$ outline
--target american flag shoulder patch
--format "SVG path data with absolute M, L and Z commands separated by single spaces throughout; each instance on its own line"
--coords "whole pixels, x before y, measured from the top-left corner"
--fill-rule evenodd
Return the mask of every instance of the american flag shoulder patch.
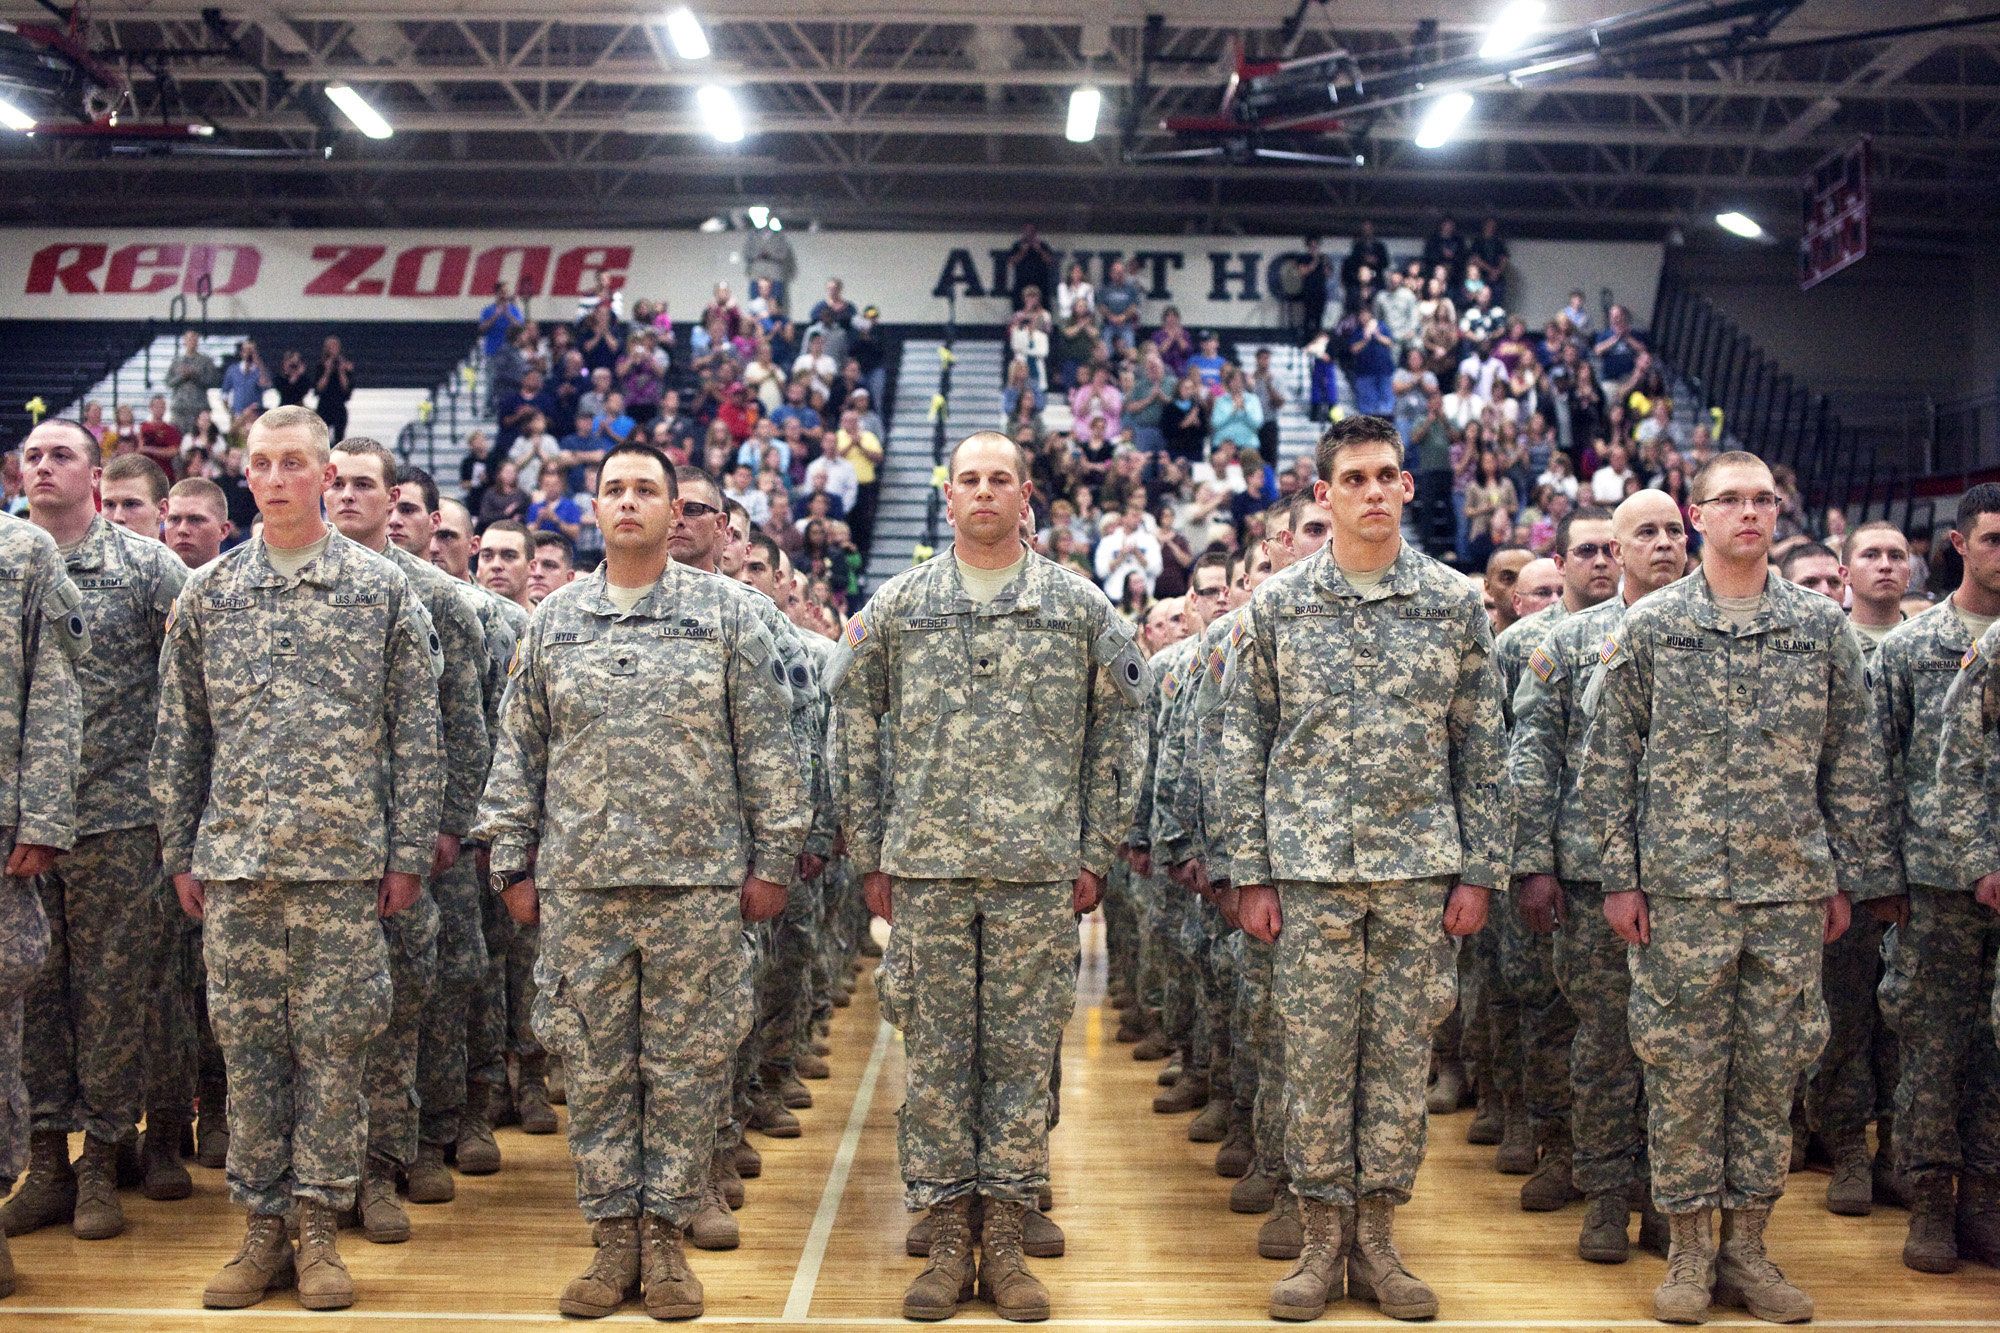
M 1976 641 L 1966 649 L 1959 662 L 1959 670 L 1968 669 L 1980 656 L 1980 650 Z
M 1538 647 L 1531 654 L 1528 660 L 1528 667 L 1542 682 L 1547 683 L 1555 670 L 1556 661 L 1544 648 Z
M 1600 649 L 1600 662 L 1608 665 L 1617 655 L 1621 646 L 1619 641 L 1615 635 L 1606 637 Z
M 846 633 L 850 644 L 857 647 L 863 643 L 868 636 L 869 630 L 863 613 L 857 612 L 850 621 Z

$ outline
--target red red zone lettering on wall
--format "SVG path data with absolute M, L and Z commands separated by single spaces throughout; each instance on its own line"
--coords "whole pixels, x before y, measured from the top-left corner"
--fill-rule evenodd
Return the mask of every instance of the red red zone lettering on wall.
M 584 245 L 558 250 L 550 245 L 505 245 L 419 244 L 394 250 L 383 244 L 357 242 L 314 245 L 311 255 L 318 268 L 296 295 L 306 297 L 466 298 L 486 296 L 498 281 L 507 280 L 521 296 L 579 296 L 594 289 L 599 274 L 620 287 L 633 260 L 632 246 Z M 36 250 L 27 269 L 24 295 L 140 295 L 177 292 L 197 295 L 206 278 L 210 296 L 236 295 L 255 287 L 264 265 L 261 251 L 251 243 L 138 242 L 114 247 L 100 241 L 56 242 Z

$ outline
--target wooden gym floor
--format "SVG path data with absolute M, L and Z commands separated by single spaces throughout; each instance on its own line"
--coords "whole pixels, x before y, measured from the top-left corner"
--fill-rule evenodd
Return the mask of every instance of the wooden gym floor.
M 200 1327 L 433 1330 L 564 1325 L 553 1304 L 561 1284 L 588 1263 L 588 1234 L 576 1214 L 563 1139 L 501 1131 L 505 1168 L 493 1178 L 460 1180 L 455 1204 L 412 1208 L 413 1240 L 384 1248 L 343 1232 L 342 1247 L 361 1294 L 355 1310 L 315 1316 L 281 1292 L 251 1311 L 204 1314 L 199 1290 L 240 1239 L 241 1215 L 227 1204 L 220 1172 L 197 1169 L 194 1199 L 163 1205 L 126 1193 L 128 1232 L 115 1240 L 85 1244 L 56 1229 L 13 1240 L 19 1291 L 0 1303 L 0 1327 L 172 1331 Z M 1192 1330 L 1262 1326 L 1269 1288 L 1287 1266 L 1254 1255 L 1257 1219 L 1227 1212 L 1227 1182 L 1212 1174 L 1213 1147 L 1185 1141 L 1186 1118 L 1151 1114 L 1156 1064 L 1139 1064 L 1110 1039 L 1116 1015 L 1102 1005 L 1102 928 L 1090 925 L 1080 1004 L 1066 1035 L 1062 1123 L 1054 1137 L 1055 1215 L 1069 1233 L 1068 1257 L 1033 1263 L 1051 1289 L 1056 1325 L 1073 1328 Z M 801 1140 L 755 1139 L 766 1163 L 741 1213 L 744 1247 L 728 1254 L 690 1253 L 707 1290 L 708 1322 L 738 1327 L 910 1328 L 898 1318 L 901 1292 L 922 1264 L 905 1256 L 894 1138 L 903 1067 L 898 1036 L 877 1019 L 872 985 L 865 980 L 833 1028 L 834 1078 L 816 1084 Z M 1663 1265 L 1642 1253 L 1621 1268 L 1583 1264 L 1573 1253 L 1581 1206 L 1549 1216 L 1517 1209 L 1519 1180 L 1491 1172 L 1490 1151 L 1466 1146 L 1467 1111 L 1434 1123 L 1429 1160 L 1398 1231 L 1405 1258 L 1442 1296 L 1442 1328 L 1575 1330 L 1660 1327 L 1645 1316 Z M 1776 1258 L 1817 1299 L 1822 1329 L 2000 1328 L 2000 1272 L 1971 1266 L 1950 1277 L 1925 1277 L 1899 1265 L 1906 1215 L 1886 1209 L 1867 1219 L 1834 1218 L 1822 1209 L 1825 1175 L 1797 1175 L 1774 1224 Z M 1342 1302 L 1322 1322 L 1389 1324 L 1371 1309 Z M 990 1307 L 973 1303 L 953 1323 L 999 1325 Z M 1719 1311 L 1710 1327 L 1764 1327 L 1740 1312 Z M 650 1324 L 634 1304 L 611 1322 Z

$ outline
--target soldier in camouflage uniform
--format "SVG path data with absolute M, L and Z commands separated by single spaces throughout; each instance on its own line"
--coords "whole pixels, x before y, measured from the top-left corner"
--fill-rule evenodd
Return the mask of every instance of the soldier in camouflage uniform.
M 1049 1068 L 1074 998 L 1075 916 L 1094 907 L 1112 858 L 1130 828 L 1144 756 L 1145 661 L 1102 592 L 1024 547 L 1019 533 L 1031 490 L 1022 453 L 1005 436 L 982 431 L 961 442 L 950 461 L 945 500 L 957 534 L 954 553 L 891 579 L 849 624 L 829 670 L 844 774 L 837 782 L 848 855 L 876 914 L 893 920 L 913 978 L 905 1031 L 909 1082 L 898 1135 L 907 1206 L 933 1211 L 930 1261 L 904 1297 L 909 1318 L 948 1318 L 973 1291 L 971 1206 L 984 1200 L 978 1287 L 1007 1319 L 1046 1318 L 1047 1293 L 1022 1262 L 1023 1217 L 1048 1179 Z M 997 738 L 1031 739 L 997 780 L 990 748 Z M 895 755 L 893 782 L 881 762 L 884 745 Z
M 773 600 L 775 547 L 759 547 L 755 577 L 742 581 L 719 575 L 715 566 L 730 533 L 719 488 L 703 469 L 684 465 L 675 469 L 682 509 L 669 535 L 668 550 L 678 566 L 714 576 L 722 592 L 735 595 L 772 640 L 775 667 L 787 702 L 786 726 L 797 771 L 809 775 L 814 821 L 789 884 L 786 909 L 778 921 L 791 921 L 790 930 L 802 929 L 793 896 L 812 902 L 831 842 L 832 812 L 825 796 L 816 675 L 811 674 L 801 637 Z M 688 1239 L 700 1249 L 730 1249 L 740 1244 L 740 1231 L 729 1210 L 741 1204 L 744 1130 L 761 1113 L 767 1134 L 780 1114 L 798 1128 L 779 1096 L 775 1071 L 768 1092 L 760 1077 L 759 1034 L 754 1023 L 733 1055 L 731 1086 L 717 1113 L 716 1139 L 700 1209 L 689 1224 Z M 744 942 L 753 955 L 750 1005 L 759 1007 L 757 1017 L 767 1022 L 781 1006 L 781 995 L 772 993 L 768 953 L 761 945 L 772 936 L 771 923 L 746 923 Z M 800 976 L 790 1002 L 803 1006 L 810 1001 Z M 803 1030 L 787 1033 L 787 1042 L 803 1042 Z M 790 1046 L 794 1060 L 803 1046 Z
M 1126 882 L 1132 905 L 1136 948 L 1132 985 L 1134 1002 L 1126 1017 L 1134 1019 L 1138 1028 L 1134 1043 L 1157 1041 L 1160 1019 L 1160 968 L 1156 940 L 1157 910 L 1151 835 L 1153 792 L 1153 763 L 1157 750 L 1156 729 L 1163 699 L 1160 693 L 1162 657 L 1185 638 L 1182 598 L 1160 599 L 1149 609 L 1138 639 L 1151 665 L 1147 709 L 1149 719 L 1148 754 L 1132 828 L 1122 852 L 1129 869 Z
M 535 1025 L 565 1064 L 579 1200 L 599 1245 L 590 1267 L 566 1286 L 557 1305 L 566 1314 L 595 1318 L 614 1312 L 637 1286 L 656 1319 L 700 1315 L 704 1296 L 683 1255 L 683 1231 L 698 1209 L 710 1172 L 716 1112 L 727 1089 L 731 1057 L 749 1022 L 741 925 L 777 915 L 810 819 L 809 790 L 791 749 L 784 686 L 774 673 L 775 647 L 741 594 L 712 576 L 672 564 L 667 544 L 679 505 L 672 465 L 648 445 L 623 445 L 606 455 L 595 501 L 607 546 L 604 566 L 550 594 L 530 622 L 503 706 L 501 738 L 479 815 L 478 834 L 490 844 L 494 882 L 517 922 L 543 921 Z
M 1790 1146 L 1788 1115 L 1793 1085 L 1824 1044 L 1827 1021 L 1819 977 L 1820 946 L 1847 928 L 1850 900 L 1898 893 L 1898 876 L 1879 829 L 1882 759 L 1856 637 L 1837 606 L 1776 576 L 1767 559 L 1780 502 L 1768 467 L 1750 454 L 1719 454 L 1695 479 L 1696 526 L 1705 537 L 1700 570 L 1636 605 L 1601 649 L 1602 667 L 1582 704 L 1593 715 L 1580 782 L 1587 826 L 1601 828 L 1605 919 L 1633 947 L 1628 1022 L 1634 1049 L 1646 1066 L 1653 1197 L 1671 1225 L 1668 1276 L 1653 1298 L 1655 1318 L 1699 1323 L 1714 1299 L 1780 1322 L 1810 1318 L 1813 1303 L 1767 1258 L 1763 1237 L 1772 1204 L 1783 1191 Z M 1724 1210 L 1719 1250 L 1711 1247 L 1709 1217 Z
M 472 860 L 461 854 L 484 782 L 489 752 L 482 683 L 488 667 L 484 634 L 457 586 L 446 574 L 389 541 L 398 463 L 385 445 L 353 436 L 332 450 L 336 474 L 328 499 L 328 514 L 337 531 L 398 567 L 429 615 L 441 646 L 444 668 L 437 686 L 445 785 L 437 848 L 425 889 L 411 909 L 382 923 L 390 957 L 393 998 L 390 1019 L 368 1053 L 369 1145 L 359 1199 L 365 1235 L 378 1244 L 408 1240 L 409 1220 L 397 1196 L 397 1176 L 406 1175 L 411 1203 L 440 1203 L 454 1198 L 455 1186 L 443 1154 L 456 1143 L 467 1088 L 465 1058 L 468 1009 L 474 985 L 486 968 L 480 897 Z
M 1437 1297 L 1405 1268 L 1392 1240 L 1393 1209 L 1408 1201 L 1422 1155 L 1430 1035 L 1455 1000 L 1452 939 L 1478 930 L 1506 868 L 1501 707 L 1489 626 L 1478 595 L 1463 579 L 1402 542 L 1399 518 L 1415 490 L 1395 428 L 1383 418 L 1356 416 L 1331 426 L 1318 445 L 1315 499 L 1333 515 L 1329 546 L 1260 586 L 1237 630 L 1217 777 L 1244 930 L 1276 947 L 1272 979 L 1282 1035 L 1287 1105 L 1285 1155 L 1304 1224 L 1300 1259 L 1271 1295 L 1273 1318 L 1314 1319 L 1345 1289 L 1395 1318 L 1433 1318 Z M 1342 1213 L 1356 1208 L 1351 1247 Z
M 1625 946 L 1604 917 L 1596 835 L 1583 819 L 1578 778 L 1589 720 L 1580 700 L 1604 642 L 1633 603 L 1684 575 L 1687 533 L 1677 507 L 1664 492 L 1645 490 L 1627 498 L 1616 511 L 1611 533 L 1622 575 L 1620 594 L 1563 618 L 1528 656 L 1514 696 L 1509 771 L 1515 827 L 1513 863 L 1518 911 L 1532 931 L 1554 932 L 1553 969 L 1575 1018 L 1575 1035 L 1567 1047 L 1574 1142 L 1573 1184 L 1589 1201 L 1577 1246 L 1582 1259 L 1619 1264 L 1629 1257 L 1628 1213 L 1641 1204 L 1641 1243 L 1665 1252 L 1665 1225 L 1646 1194 L 1644 1101 L 1640 1066 L 1632 1051 L 1625 1018 L 1631 984 Z
M 186 571 L 164 545 L 113 526 L 97 513 L 94 501 L 101 455 L 94 439 L 75 423 L 58 420 L 38 425 L 21 447 L 30 520 L 55 538 L 89 621 L 92 653 L 75 664 L 84 703 L 83 765 L 76 794 L 75 845 L 37 882 L 50 931 L 48 960 L 26 1000 L 23 1071 L 32 1104 L 31 1162 L 27 1184 L 0 1215 L 8 1235 L 67 1220 L 80 1239 L 104 1239 L 121 1233 L 125 1222 L 116 1191 L 116 1157 L 139 1118 L 145 1088 L 141 1060 L 142 1024 L 134 1021 L 162 945 L 158 838 L 144 786 L 162 630 Z M 66 1135 L 84 1130 L 84 1152 L 72 1175 Z
M 454 882 L 447 894 L 461 892 L 460 876 L 470 880 L 476 896 L 470 911 L 481 936 L 477 954 L 484 960 L 466 995 L 466 1083 L 453 1162 L 458 1174 L 485 1175 L 499 1171 L 502 1157 L 493 1133 L 493 1117 L 511 1106 L 506 1071 L 505 953 L 512 931 L 505 928 L 498 933 L 498 956 L 494 954 L 495 920 L 511 928 L 503 906 L 486 890 L 486 848 L 469 838 L 461 839 L 459 856 L 448 874 Z M 387 529 L 390 543 L 443 573 L 475 621 L 482 646 L 481 714 L 488 742 L 484 756 L 447 755 L 447 764 L 476 770 L 481 789 L 497 738 L 499 705 L 518 638 L 509 612 L 526 622 L 516 606 L 490 594 L 430 558 L 437 533 L 443 528 L 445 503 L 463 513 L 457 502 L 441 502 L 435 481 L 423 468 L 400 467 Z M 422 1053 L 447 1037 L 441 1025 L 426 1022 L 420 1036 L 419 1073 L 435 1068 Z M 546 1122 L 524 1127 L 525 1133 L 555 1132 L 555 1118 L 549 1111 Z M 428 1096 L 423 1109 L 427 1117 L 431 1108 Z
M 1519 1094 L 1518 1113 L 1507 1119 L 1495 1164 L 1505 1173 L 1532 1173 L 1519 1194 L 1524 1211 L 1555 1211 L 1581 1198 L 1574 1184 L 1569 1057 L 1577 1021 L 1559 986 L 1554 963 L 1552 903 L 1557 891 L 1553 881 L 1538 881 L 1539 893 L 1516 898 L 1516 911 L 1496 913 L 1498 965 L 1493 1010 L 1496 1020 L 1511 1016 L 1519 1025 L 1515 1038 L 1522 1064 L 1513 1074 Z M 1503 708 L 1510 733 L 1516 720 L 1511 707 L 1531 653 L 1568 617 L 1613 598 L 1618 580 L 1610 511 L 1588 505 L 1565 516 L 1557 527 L 1554 559 L 1562 581 L 1562 593 L 1545 608 L 1522 617 L 1495 638 L 1495 665 L 1501 677 Z
M 1910 897 L 1907 920 L 1895 933 L 1880 997 L 1884 1016 L 1901 1038 L 1901 1074 L 1896 1100 L 1898 1165 L 1914 1192 L 1904 1264 L 1924 1272 L 1953 1272 L 1962 1256 L 2000 1267 L 2000 1051 L 1995 1038 L 1996 958 L 2000 956 L 2000 859 L 1993 850 L 2000 783 L 2000 674 L 1993 669 L 2000 638 L 1992 630 L 2000 611 L 2000 485 L 1973 486 L 1960 501 L 1952 542 L 1964 560 L 1964 580 L 1948 601 L 1889 634 L 1875 668 L 1877 704 L 1890 755 L 1890 779 L 1903 803 L 1900 831 Z
M 1868 1215 L 1875 1204 L 1909 1205 L 1905 1179 L 1894 1169 L 1893 1096 L 1898 1074 L 1897 1038 L 1881 1014 L 1878 998 L 1888 921 L 1870 913 L 1857 915 L 1849 930 L 1823 952 L 1823 983 L 1831 1021 L 1828 1043 L 1807 1085 L 1805 1114 L 1832 1158 L 1833 1176 L 1826 1194 L 1828 1210 L 1845 1215 Z M 1903 618 L 1900 604 L 1911 580 L 1908 538 L 1892 524 L 1877 521 L 1863 524 L 1846 534 L 1840 553 L 1841 576 L 1848 593 L 1850 623 L 1859 634 L 1866 666 L 1873 667 L 1885 637 Z M 1871 1161 L 1866 1133 L 1872 1121 L 1877 1128 L 1878 1148 Z
M 0 827 L 7 856 L 0 884 L 0 1191 L 11 1190 L 29 1163 L 29 1095 L 22 1079 L 23 1001 L 49 955 L 50 931 L 35 883 L 75 841 L 82 738 L 81 696 L 75 667 L 92 649 L 81 595 L 71 584 L 54 541 L 37 526 L 10 516 L 0 516 L 0 642 L 5 642 L 0 688 L 8 720 L 0 763 Z M 15 1292 L 15 1269 L 4 1239 L 0 1239 L 0 1297 Z
M 436 684 L 443 668 L 436 630 L 396 566 L 324 527 L 320 506 L 332 474 L 325 423 L 305 408 L 279 408 L 259 418 L 250 432 L 247 475 L 265 523 L 262 534 L 191 575 L 167 628 L 149 786 L 159 813 L 163 859 L 184 909 L 203 922 L 211 1016 L 229 1068 L 230 1195 L 250 1211 L 242 1248 L 203 1292 L 206 1306 L 237 1309 L 296 1279 L 300 1303 L 317 1310 L 351 1305 L 354 1287 L 335 1248 L 337 1215 L 354 1206 L 367 1135 L 364 1053 L 387 1019 L 391 986 L 381 921 L 415 904 L 435 853 L 443 783 Z M 284 1215 L 299 1210 L 301 1242 L 295 1262 Z
M 1230 939 L 1238 954 L 1237 993 L 1232 1014 L 1234 1132 L 1218 1153 L 1217 1172 L 1228 1175 L 1236 1162 L 1226 1155 L 1239 1146 L 1245 1150 L 1243 1180 L 1230 1193 L 1232 1212 L 1277 1211 L 1260 1229 L 1256 1250 L 1265 1258 L 1296 1260 L 1303 1246 L 1303 1234 L 1284 1162 L 1284 1092 L 1282 1031 L 1273 996 L 1273 951 L 1269 943 L 1238 929 Z M 1225 836 L 1229 826 L 1215 774 L 1222 760 L 1223 685 L 1236 657 L 1235 627 L 1247 616 L 1248 599 L 1271 575 L 1319 552 L 1331 534 L 1331 514 L 1305 490 L 1266 511 L 1266 530 L 1271 533 L 1243 579 L 1243 600 L 1208 629 L 1208 669 L 1196 692 L 1195 710 L 1202 715 L 1193 766 L 1200 777 L 1202 824 L 1207 833 L 1206 860 L 1226 878 L 1231 858 Z M 1236 914 L 1236 893 L 1224 893 L 1224 905 L 1233 919 Z

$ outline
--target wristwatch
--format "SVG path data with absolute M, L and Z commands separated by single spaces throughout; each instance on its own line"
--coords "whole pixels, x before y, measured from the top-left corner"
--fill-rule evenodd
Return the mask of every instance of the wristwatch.
M 518 870 L 511 872 L 492 872 L 491 881 L 493 890 L 496 894 L 503 893 L 532 878 L 532 872 L 527 870 Z

